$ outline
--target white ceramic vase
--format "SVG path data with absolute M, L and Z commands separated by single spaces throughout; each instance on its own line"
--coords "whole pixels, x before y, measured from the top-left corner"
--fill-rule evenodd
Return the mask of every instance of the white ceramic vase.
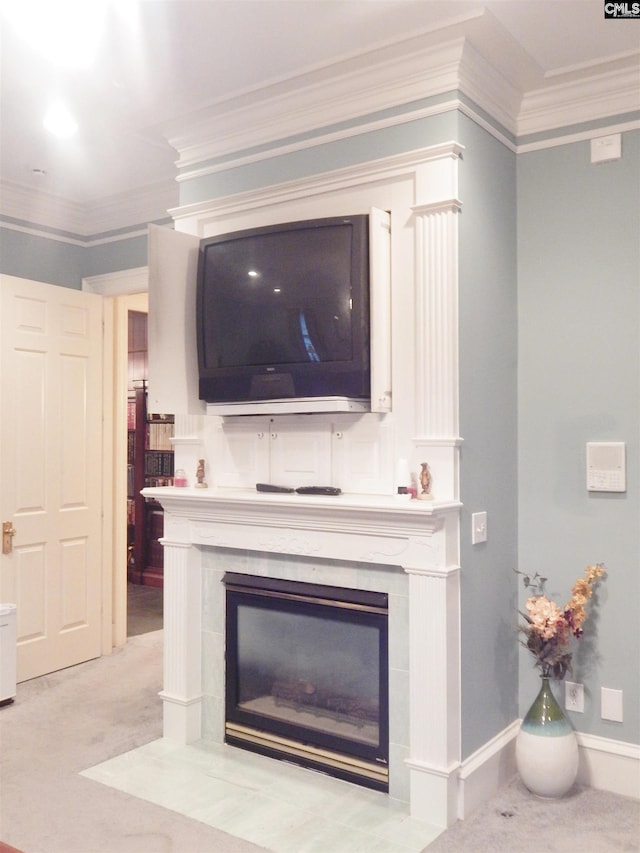
M 516 742 L 516 761 L 519 773 L 524 784 L 533 793 L 541 797 L 558 798 L 567 793 L 574 784 L 578 769 L 578 746 L 576 736 L 551 691 L 548 678 L 543 677 L 540 692 L 523 721 Z

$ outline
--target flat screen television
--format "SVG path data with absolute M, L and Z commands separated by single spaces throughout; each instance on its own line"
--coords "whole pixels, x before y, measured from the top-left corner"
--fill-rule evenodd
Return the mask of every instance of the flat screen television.
M 370 394 L 369 304 L 369 215 L 317 219 L 261 227 L 202 239 L 199 253 L 196 308 L 200 398 L 212 404 L 237 404 L 239 413 L 246 413 L 241 404 L 251 403 L 277 412 L 276 402 L 290 403 L 288 411 L 343 410 L 365 410 Z

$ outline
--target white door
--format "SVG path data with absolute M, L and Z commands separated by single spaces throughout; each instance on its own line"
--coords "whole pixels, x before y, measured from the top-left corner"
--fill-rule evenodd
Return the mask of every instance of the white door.
M 0 280 L 0 519 L 13 525 L 9 548 L 4 546 L 0 564 L 0 602 L 17 604 L 19 682 L 100 656 L 101 652 L 102 380 L 102 298 L 93 294 L 3 275 Z

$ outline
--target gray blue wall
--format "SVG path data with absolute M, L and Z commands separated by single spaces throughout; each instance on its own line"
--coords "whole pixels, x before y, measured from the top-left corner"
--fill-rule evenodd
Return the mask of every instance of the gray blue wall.
M 516 155 L 469 119 L 461 115 L 458 138 L 465 147 L 460 168 L 460 196 L 463 203 L 460 221 L 459 315 L 461 461 L 460 465 L 461 519 L 462 755 L 467 757 L 517 718 L 517 635 L 515 627 L 517 539 L 517 299 L 516 224 Z M 488 542 L 471 545 L 471 514 L 478 511 L 488 512 Z
M 519 404 L 519 568 L 530 572 L 537 570 L 550 578 L 546 588 L 565 603 L 573 582 L 589 563 L 603 561 L 609 570 L 576 657 L 572 680 L 585 685 L 585 712 L 570 715 L 577 730 L 636 744 L 640 742 L 640 480 L 638 459 L 640 427 L 640 130 L 622 134 L 622 160 L 591 166 L 588 140 L 518 156 Z M 625 494 L 589 493 L 586 489 L 585 443 L 589 441 L 623 441 L 627 443 L 627 490 Z M 607 722 L 600 719 L 600 686 L 624 691 L 624 723 Z M 525 713 L 538 685 L 530 662 L 523 651 L 520 681 L 520 711 Z
M 50 237 L 41 235 L 47 231 L 40 226 L 0 220 L 0 273 L 81 290 L 83 277 L 91 276 L 147 266 L 147 252 L 146 224 L 134 227 L 135 236 L 130 235 L 129 230 L 107 235 L 93 235 L 90 239 L 76 234 L 50 231 Z

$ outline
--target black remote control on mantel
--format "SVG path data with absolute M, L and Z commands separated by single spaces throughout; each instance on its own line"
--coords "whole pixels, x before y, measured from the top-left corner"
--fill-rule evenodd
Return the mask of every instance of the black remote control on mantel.
M 295 490 L 298 494 L 307 495 L 323 495 L 336 496 L 341 494 L 341 489 L 337 487 L 323 486 L 308 486 L 306 487 L 299 487 Z
M 256 489 L 258 492 L 273 493 L 292 493 L 295 491 L 294 488 L 275 485 L 263 483 L 256 483 Z

